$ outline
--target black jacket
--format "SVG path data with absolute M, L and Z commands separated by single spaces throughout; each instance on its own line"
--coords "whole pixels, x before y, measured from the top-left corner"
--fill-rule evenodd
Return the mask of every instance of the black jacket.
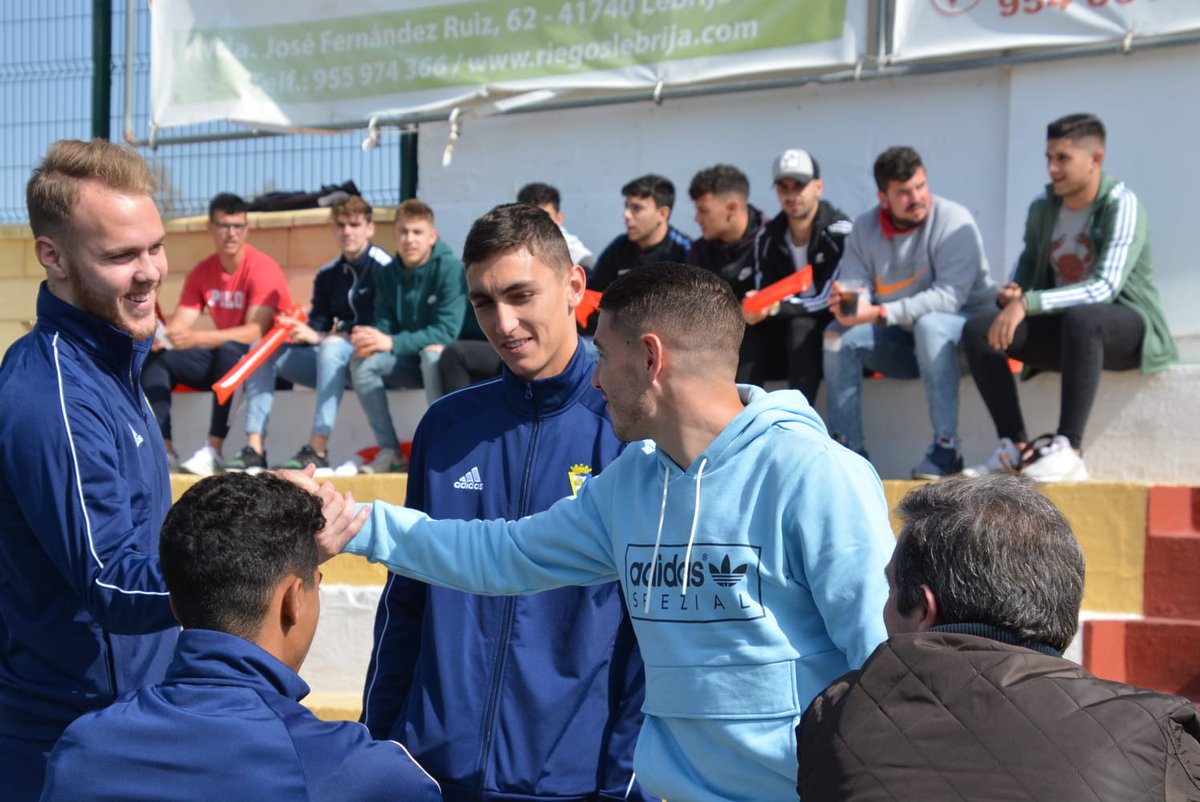
M 643 251 L 625 235 L 620 235 L 607 246 L 595 263 L 587 288 L 602 292 L 619 276 L 634 269 L 659 261 L 684 262 L 692 240 L 670 225 L 667 234 L 662 241 L 648 249 Z
M 844 251 L 845 241 L 852 228 L 852 222 L 843 212 L 823 199 L 818 206 L 808 250 L 809 261 L 813 268 L 813 286 L 816 290 L 815 294 L 803 298 L 794 296 L 781 305 L 779 314 L 786 317 L 820 312 L 828 308 L 829 282 L 835 272 Z M 789 224 L 786 216 L 782 211 L 762 229 L 755 246 L 754 287 L 760 289 L 789 276 L 796 271 L 788 241 Z
M 1090 800 L 1200 800 L 1200 714 L 1187 700 L 1099 678 L 1043 646 L 1045 653 L 989 638 L 961 633 L 961 629 L 984 629 L 967 625 L 893 637 L 881 644 L 861 668 L 832 683 L 807 709 L 797 730 L 799 763 L 798 790 L 804 800 L 930 800 L 957 799 Z
M 718 240 L 698 239 L 693 242 L 687 256 L 687 262 L 709 270 L 729 282 L 738 298 L 742 298 L 746 291 L 754 288 L 754 244 L 767 219 L 758 208 L 750 205 L 748 209 L 748 226 L 739 241 L 728 245 Z

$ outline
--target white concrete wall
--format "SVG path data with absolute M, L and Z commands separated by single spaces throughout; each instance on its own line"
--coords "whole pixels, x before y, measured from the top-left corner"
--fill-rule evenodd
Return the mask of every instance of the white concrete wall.
M 1136 371 L 1104 374 L 1083 443 L 1085 461 L 1093 480 L 1165 484 L 1200 485 L 1200 428 L 1195 421 L 1196 399 L 1200 394 L 1200 365 L 1179 365 L 1165 373 L 1145 377 Z M 864 431 L 872 462 L 883 479 L 907 479 L 929 445 L 931 430 L 921 382 L 871 378 L 864 383 Z M 964 457 L 968 465 L 983 462 L 997 446 L 994 426 L 969 375 L 960 382 L 960 432 Z M 1058 374 L 1044 373 L 1017 385 L 1029 436 L 1055 432 L 1058 420 L 1060 383 Z M 825 413 L 824 384 L 816 404 L 818 412 Z
M 1200 396 L 1200 365 L 1186 364 L 1153 376 L 1143 376 L 1136 371 L 1104 374 L 1084 442 L 1085 458 L 1093 480 L 1200 485 L 1200 427 L 1195 422 L 1196 398 Z M 910 469 L 920 460 L 932 437 L 921 382 L 870 378 L 864 387 L 864 428 L 871 459 L 883 479 L 908 479 Z M 266 447 L 272 462 L 282 462 L 307 441 L 315 394 L 303 390 L 278 393 Z M 981 399 L 969 376 L 960 382 L 960 429 L 967 463 L 982 462 L 995 447 L 995 432 Z M 1056 430 L 1060 382 L 1057 374 L 1045 373 L 1017 385 L 1030 436 Z M 184 459 L 203 442 L 209 415 L 208 394 L 176 394 L 173 412 L 177 448 Z M 373 445 L 373 439 L 353 392 L 347 392 L 330 447 L 334 465 L 351 458 L 357 450 Z M 393 420 L 401 440 L 409 439 L 426 407 L 421 391 L 388 391 Z M 231 457 L 244 445 L 243 410 L 236 409 L 225 455 Z M 824 384 L 815 405 L 818 413 L 825 414 Z
M 359 705 L 373 645 L 373 629 L 376 611 L 383 586 L 338 584 L 323 584 L 321 588 L 321 613 L 313 643 L 300 673 L 315 694 L 326 698 L 337 697 L 339 704 L 350 711 Z
M 465 123 L 450 167 L 440 166 L 448 129 L 445 124 L 422 125 L 420 136 L 420 195 L 437 210 L 439 232 L 457 252 L 472 220 L 493 205 L 512 200 L 521 184 L 538 179 L 557 185 L 563 194 L 567 226 L 597 252 L 620 231 L 621 185 L 634 176 L 654 170 L 673 179 L 680 197 L 673 222 L 688 234 L 696 232 L 686 188 L 696 170 L 721 161 L 736 164 L 752 179 L 751 201 L 773 215 L 778 209 L 769 180 L 769 164 L 782 148 L 800 146 L 810 149 L 821 163 L 826 197 L 854 216 L 876 203 L 870 169 L 875 156 L 888 145 L 911 144 L 925 157 L 933 191 L 964 203 L 977 217 L 994 274 L 1006 279 L 1019 253 L 1027 205 L 1044 185 L 1044 132 L 1048 121 L 1067 112 L 1090 111 L 1099 115 L 1110 129 L 1108 168 L 1134 188 L 1149 209 L 1158 282 L 1174 333 L 1182 338 L 1191 359 L 1200 361 L 1200 319 L 1189 311 L 1200 290 L 1200 272 L 1193 269 L 1190 214 L 1195 186 L 1200 185 L 1200 161 L 1190 157 L 1187 143 L 1200 127 L 1200 104 L 1195 103 L 1194 77 L 1200 73 L 1200 45 L 1058 62 L 669 101 L 495 117 Z
M 270 465 L 278 464 L 292 457 L 309 440 L 315 403 L 315 391 L 302 387 L 295 390 L 276 393 L 275 402 L 268 423 L 266 449 Z M 181 460 L 185 460 L 198 448 L 204 445 L 209 425 L 212 395 L 208 393 L 177 393 L 173 395 L 172 422 L 174 445 Z M 329 447 L 330 463 L 335 467 L 356 457 L 357 452 L 377 445 L 357 397 L 352 390 L 347 390 L 343 398 Z M 410 440 L 426 407 L 424 392 L 420 390 L 388 390 L 389 406 L 397 435 L 402 442 Z M 240 390 L 231 401 L 234 406 L 224 452 L 225 459 L 234 457 L 245 444 L 245 404 Z

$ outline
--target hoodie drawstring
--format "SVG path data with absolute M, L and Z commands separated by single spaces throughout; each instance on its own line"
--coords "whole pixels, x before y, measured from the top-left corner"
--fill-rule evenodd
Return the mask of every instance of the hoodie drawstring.
M 660 550 L 661 539 L 664 526 L 670 474 L 670 467 L 664 467 L 663 490 L 662 501 L 655 543 L 652 555 L 643 612 L 648 614 L 650 602 L 650 591 L 653 587 L 656 567 Z M 686 595 L 690 578 L 690 559 L 695 536 L 697 531 L 700 507 L 700 501 L 701 481 L 708 459 L 704 458 L 700 463 L 695 480 L 695 503 L 692 523 L 685 555 L 684 568 L 685 572 L 681 595 Z
M 654 583 L 654 574 L 659 552 L 665 517 L 665 511 L 667 503 L 670 471 L 668 466 L 664 466 L 663 493 L 655 544 L 652 554 L 643 613 L 648 614 L 650 601 L 650 592 Z
M 689 585 L 691 556 L 693 544 L 697 529 L 700 509 L 701 479 L 708 460 L 704 458 L 700 463 L 695 480 L 695 491 L 694 514 L 685 555 L 684 568 L 685 572 L 681 595 L 686 596 Z

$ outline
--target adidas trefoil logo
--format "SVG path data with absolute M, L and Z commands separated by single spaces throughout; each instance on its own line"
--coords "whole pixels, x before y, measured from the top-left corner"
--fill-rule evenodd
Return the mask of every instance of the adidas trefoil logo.
M 749 566 L 745 564 L 732 568 L 728 554 L 726 554 L 719 567 L 711 563 L 708 564 L 709 573 L 715 583 L 722 587 L 732 587 L 744 579 Z
M 133 437 L 136 447 L 140 447 L 144 441 L 144 439 L 134 428 L 131 424 L 127 423 Z
M 483 485 L 478 467 L 473 467 L 455 482 L 452 487 L 462 490 L 483 490 Z

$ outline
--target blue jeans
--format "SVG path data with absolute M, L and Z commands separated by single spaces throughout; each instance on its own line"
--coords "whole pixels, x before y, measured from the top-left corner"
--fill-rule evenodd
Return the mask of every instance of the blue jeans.
M 957 449 L 958 400 L 960 373 L 958 349 L 967 315 L 963 313 L 933 312 L 920 316 L 911 330 L 896 326 L 880 326 L 868 323 L 845 329 L 834 321 L 826 330 L 823 355 L 824 373 L 827 384 L 827 412 L 830 433 L 853 450 L 863 450 L 862 395 L 864 369 L 893 378 L 906 379 L 920 378 L 923 384 L 935 441 L 950 443 Z
M 437 365 L 442 353 L 441 349 L 425 349 L 416 354 L 395 355 L 390 353 L 378 352 L 365 359 L 355 358 L 350 362 L 350 373 L 353 386 L 359 397 L 367 421 L 381 448 L 396 449 L 398 441 L 387 404 L 386 388 L 411 388 L 424 387 L 427 401 L 431 402 L 441 395 L 440 378 Z
M 312 430 L 313 434 L 327 436 L 331 434 L 343 392 L 350 383 L 349 366 L 355 352 L 348 338 L 330 334 L 317 346 L 289 345 L 276 352 L 273 359 L 250 375 L 245 382 L 247 405 L 245 432 L 266 435 L 268 418 L 273 404 L 275 378 L 279 376 L 293 383 L 316 388 L 317 398 Z

